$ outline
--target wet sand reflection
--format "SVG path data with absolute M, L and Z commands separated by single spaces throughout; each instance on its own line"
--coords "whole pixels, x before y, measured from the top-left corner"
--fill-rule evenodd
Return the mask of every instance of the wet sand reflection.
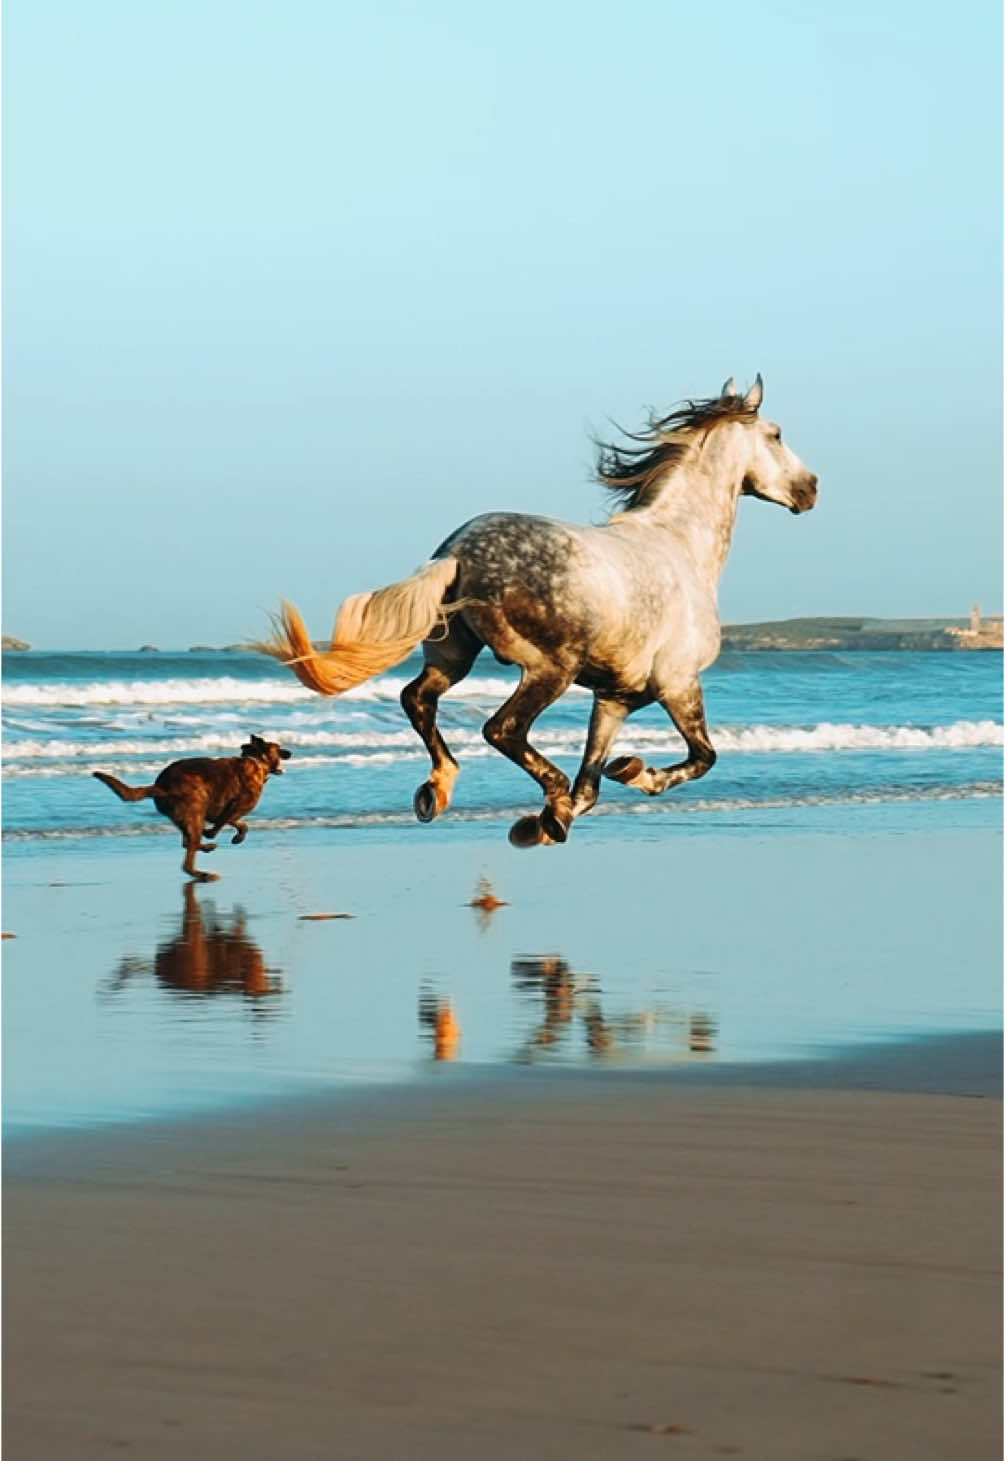
M 425 985 L 420 991 L 418 1009 L 420 1027 L 432 1043 L 434 1061 L 454 1061 L 460 1053 L 461 1028 L 450 999 L 438 995 Z
M 712 1055 L 716 1049 L 719 1022 L 708 1012 L 686 1013 L 677 1008 L 656 1007 L 614 1016 L 605 1014 L 600 997 L 599 981 L 593 976 L 576 974 L 564 959 L 555 954 L 515 957 L 510 964 L 515 989 L 544 1003 L 544 1017 L 532 1030 L 516 1059 L 527 1063 L 554 1049 L 560 1042 L 571 1043 L 575 1030 L 581 1030 L 587 1051 L 592 1059 L 612 1055 L 641 1057 L 653 1050 L 668 1057 L 681 1054 Z
M 277 970 L 267 967 L 260 946 L 247 934 L 245 910 L 236 905 L 228 917 L 219 916 L 212 901 L 201 904 L 194 884 L 188 883 L 183 890 L 184 903 L 180 930 L 174 937 L 158 945 L 152 960 L 123 958 L 104 988 L 104 995 L 114 994 L 135 976 L 152 974 L 161 987 L 186 996 L 237 995 L 254 1002 L 281 994 L 283 987 Z

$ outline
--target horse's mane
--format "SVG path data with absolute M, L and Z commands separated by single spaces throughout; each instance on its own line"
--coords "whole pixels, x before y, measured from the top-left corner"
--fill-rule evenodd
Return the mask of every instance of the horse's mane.
M 651 412 L 647 426 L 635 434 L 619 428 L 625 437 L 642 445 L 635 447 L 619 446 L 596 440 L 598 457 L 595 475 L 600 482 L 613 493 L 621 496 L 622 511 L 645 504 L 656 480 L 682 461 L 697 434 L 709 431 L 726 420 L 754 420 L 758 409 L 748 406 L 742 395 L 727 395 L 707 399 L 687 400 L 663 417 Z

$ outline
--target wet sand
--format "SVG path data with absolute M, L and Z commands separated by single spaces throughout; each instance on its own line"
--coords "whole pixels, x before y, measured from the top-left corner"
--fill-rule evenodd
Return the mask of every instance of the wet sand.
M 26 1461 L 133 1454 L 148 1458 L 519 1458 L 560 1461 L 676 1455 L 940 1461 L 1000 1455 L 1000 1041 L 979 1035 L 861 1054 L 851 1061 L 759 1069 L 756 1084 L 729 1079 L 524 1072 L 520 1078 L 450 1078 L 438 1088 L 329 1096 L 260 1113 L 9 1143 L 5 1176 L 5 1455 Z
M 257 1109 L 11 1138 L 4 1147 L 4 1439 L 14 1461 L 141 1455 L 145 1461 L 440 1458 L 444 1461 L 612 1461 L 668 1455 L 835 1461 L 968 1461 L 1000 1455 L 1001 1036 L 979 1033 L 997 1023 L 1001 848 L 996 833 L 830 835 L 821 833 L 685 836 L 612 845 L 591 833 L 547 862 L 483 842 L 342 846 L 263 833 L 227 861 L 199 920 L 181 897 L 173 845 L 6 860 L 6 913 L 18 938 L 5 946 L 5 1093 L 29 1112 L 69 1111 L 111 1071 L 110 1110 L 137 1111 L 143 1088 L 164 1092 L 211 1075 L 262 1080 Z M 655 997 L 705 1011 L 704 1037 L 651 1063 L 594 1059 L 597 1018 L 618 1039 Z M 573 994 L 525 991 L 526 955 L 550 950 L 599 977 L 578 1016 Z M 460 1063 L 438 1063 L 417 1003 L 426 979 L 455 1000 L 462 1027 Z M 744 1064 L 731 1052 L 762 1049 L 780 1027 L 808 1051 L 859 1038 L 845 1058 Z M 902 1044 L 861 1044 L 861 1032 L 947 1028 L 954 1020 L 975 1033 Z M 509 902 L 483 932 L 467 902 L 483 870 Z M 382 1088 L 340 1078 L 392 1052 L 399 1084 Z M 538 1067 L 577 1031 L 589 1069 Z M 212 989 L 214 939 L 242 952 L 238 979 L 229 959 Z M 293 1070 L 311 1099 L 264 1080 Z M 353 911 L 351 921 L 301 922 L 303 913 Z

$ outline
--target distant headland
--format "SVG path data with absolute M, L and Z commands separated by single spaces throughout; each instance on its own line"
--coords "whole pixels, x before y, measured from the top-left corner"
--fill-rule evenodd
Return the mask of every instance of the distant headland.
M 967 619 L 888 619 L 865 617 L 812 617 L 738 625 L 723 625 L 722 648 L 726 650 L 758 651 L 763 650 L 900 650 L 929 651 L 1003 650 L 1003 615 L 983 616 L 976 605 Z

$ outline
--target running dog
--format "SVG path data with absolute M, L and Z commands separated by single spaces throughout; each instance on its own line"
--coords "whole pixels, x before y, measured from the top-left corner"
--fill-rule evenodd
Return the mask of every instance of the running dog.
M 214 837 L 228 824 L 237 829 L 231 843 L 238 844 L 244 841 L 248 829 L 243 817 L 257 805 L 269 774 L 282 775 L 280 762 L 290 758 L 291 752 L 254 734 L 242 748 L 240 757 L 218 758 L 189 758 L 174 762 L 161 771 L 152 785 L 131 788 L 108 773 L 97 771 L 92 774 L 109 787 L 121 800 L 133 802 L 152 797 L 157 811 L 172 821 L 181 832 L 186 853 L 182 866 L 185 873 L 197 881 L 216 881 L 218 875 L 195 868 L 195 853 L 215 851 Z

